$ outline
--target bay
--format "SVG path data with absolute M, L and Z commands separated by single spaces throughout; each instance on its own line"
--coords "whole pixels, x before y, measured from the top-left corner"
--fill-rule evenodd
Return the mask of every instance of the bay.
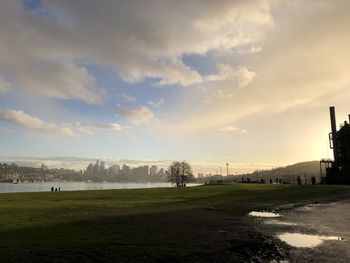
M 167 182 L 161 182 L 157 183 L 153 182 L 145 183 L 135 183 L 105 182 L 35 182 L 33 183 L 20 183 L 16 184 L 10 183 L 0 183 L 0 193 L 23 192 L 40 192 L 51 191 L 51 187 L 59 189 L 62 191 L 88 190 L 95 190 L 118 189 L 133 189 L 148 188 L 171 187 L 175 187 L 174 184 Z M 188 184 L 188 186 L 194 186 L 199 184 Z

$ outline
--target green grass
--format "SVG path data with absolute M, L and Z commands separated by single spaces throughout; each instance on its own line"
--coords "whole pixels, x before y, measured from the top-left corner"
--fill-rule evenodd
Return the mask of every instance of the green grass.
M 131 261 L 159 260 L 170 256 L 177 257 L 179 252 L 185 255 L 199 250 L 209 244 L 203 237 L 208 237 L 217 230 L 216 222 L 222 223 L 226 220 L 236 220 L 252 210 L 261 209 L 270 209 L 287 204 L 299 205 L 319 200 L 345 198 L 350 198 L 350 189 L 332 187 L 240 184 L 232 185 L 211 185 L 188 188 L 163 188 L 153 189 L 88 191 L 0 194 L 0 262 L 22 261 L 27 262 L 46 262 L 82 261 L 89 262 L 102 261 L 107 262 L 117 259 Z

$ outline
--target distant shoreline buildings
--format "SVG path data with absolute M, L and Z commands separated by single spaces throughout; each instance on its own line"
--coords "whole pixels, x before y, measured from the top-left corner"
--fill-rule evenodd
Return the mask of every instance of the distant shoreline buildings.
M 51 181 L 92 181 L 99 182 L 103 181 L 112 182 L 167 182 L 167 175 L 163 167 L 160 169 L 155 165 L 150 166 L 146 165 L 135 167 L 131 167 L 125 164 L 121 166 L 117 164 L 113 164 L 107 168 L 104 161 L 96 160 L 96 163 L 89 163 L 85 170 L 83 168 L 79 171 L 68 169 L 59 168 L 49 169 L 45 164 L 41 164 L 40 168 L 19 166 L 19 165 L 12 163 L 13 164 L 0 163 L 0 182 L 22 182 Z
M 117 164 L 112 165 L 106 169 L 105 161 L 96 160 L 95 164 L 90 162 L 86 169 L 82 171 L 83 176 L 88 180 L 101 179 L 115 181 L 130 181 L 145 182 L 149 181 L 151 182 L 156 181 L 160 181 L 162 182 L 167 180 L 167 176 L 163 168 L 160 169 L 155 165 L 150 166 L 146 165 L 135 167 L 131 167 L 128 165 L 124 164 L 121 166 Z

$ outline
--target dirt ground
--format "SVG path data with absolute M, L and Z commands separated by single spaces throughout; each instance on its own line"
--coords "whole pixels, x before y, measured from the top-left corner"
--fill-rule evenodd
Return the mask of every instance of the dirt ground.
M 27 229 L 21 228 L 7 233 L 7 240 L 14 241 L 15 246 L 10 243 L 0 247 L 0 262 L 56 262 L 182 262 L 218 262 L 252 262 L 256 263 L 271 262 L 350 262 L 350 202 L 349 195 L 333 195 L 334 201 L 323 198 L 303 199 L 291 201 L 288 195 L 282 200 L 276 201 L 276 195 L 266 200 L 257 199 L 254 191 L 251 199 L 243 202 L 232 201 L 217 206 L 215 202 L 209 206 L 181 207 L 181 210 L 164 210 L 151 213 L 131 214 L 96 218 L 96 220 L 83 220 L 69 224 L 53 225 L 41 225 L 36 229 Z M 277 236 L 284 233 L 291 233 L 314 234 L 325 236 L 339 236 L 344 240 L 327 240 L 322 244 L 313 248 L 300 248 L 294 247 L 280 240 Z M 272 207 L 282 216 L 274 218 L 258 218 L 247 215 L 254 207 L 259 209 Z M 48 234 L 57 238 L 49 240 L 58 242 L 42 245 L 41 241 Z M 22 241 L 23 237 L 40 241 L 33 244 Z M 62 229 L 66 231 L 70 230 L 78 236 L 70 234 L 61 236 Z M 318 199 L 320 203 L 306 204 Z M 102 242 L 94 238 L 101 236 Z M 309 191 L 300 193 L 308 193 L 311 189 L 302 188 Z M 67 235 L 72 239 L 67 240 Z M 284 196 L 279 193 L 278 197 Z M 80 232 L 76 229 L 85 231 Z
M 257 222 L 257 231 L 263 235 L 275 237 L 280 234 L 285 233 L 298 233 L 314 235 L 329 236 L 337 236 L 342 238 L 342 240 L 326 240 L 321 245 L 311 248 L 299 248 L 287 245 L 282 248 L 289 252 L 285 259 L 289 262 L 350 262 L 350 200 L 334 201 L 331 200 L 325 203 L 308 205 L 294 209 L 284 211 L 282 206 L 281 217 L 271 219 L 255 218 L 254 221 Z

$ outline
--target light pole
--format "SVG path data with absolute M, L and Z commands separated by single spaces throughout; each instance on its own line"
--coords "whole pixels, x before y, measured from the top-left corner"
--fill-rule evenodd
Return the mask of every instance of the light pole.
M 229 167 L 229 163 L 226 163 L 227 169 L 227 177 L 229 174 L 229 169 L 228 171 Z

